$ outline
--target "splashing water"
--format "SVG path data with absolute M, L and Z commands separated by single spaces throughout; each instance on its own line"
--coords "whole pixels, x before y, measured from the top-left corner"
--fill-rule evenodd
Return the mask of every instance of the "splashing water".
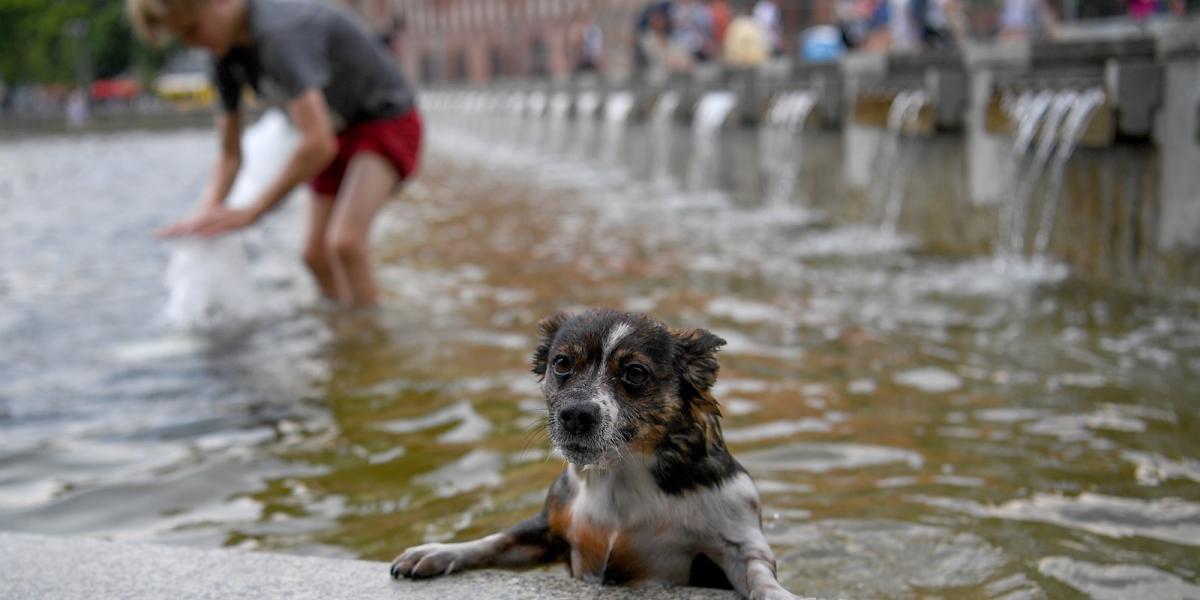
M 902 207 L 905 189 L 916 155 L 916 145 L 910 140 L 903 153 L 900 149 L 902 134 L 913 129 L 927 100 L 925 92 L 918 90 L 909 90 L 897 94 L 889 108 L 888 121 L 888 136 L 880 149 L 878 162 L 881 174 L 872 185 L 871 194 L 872 205 L 880 216 L 880 228 L 883 233 L 890 235 L 895 233 Z
M 1093 114 L 1105 102 L 1105 93 L 1099 89 L 1092 89 L 1078 96 L 1072 105 L 1063 125 L 1060 133 L 1048 184 L 1043 202 L 1041 219 L 1034 243 L 1034 257 L 1045 259 L 1062 190 L 1066 163 L 1076 148 Z
M 673 186 L 670 174 L 670 131 L 674 117 L 680 102 L 680 97 L 678 93 L 673 91 L 666 91 L 656 99 L 651 116 L 651 127 L 654 134 L 651 138 L 652 146 L 652 164 L 651 168 L 652 178 L 652 184 L 659 189 L 667 189 Z
M 168 291 L 168 298 L 164 312 L 167 320 L 172 326 L 184 329 L 214 330 L 253 319 L 259 311 L 257 294 L 249 272 L 248 252 L 239 233 L 213 240 L 197 239 L 185 239 L 173 243 L 165 280 Z
M 734 93 L 726 91 L 708 92 L 701 98 L 697 106 L 693 126 L 693 131 L 696 137 L 710 135 L 722 126 L 737 103 L 737 97 Z
M 1001 256 L 1018 257 L 1024 255 L 1025 243 L 1025 234 L 1028 223 L 1029 203 L 1035 186 L 1040 179 L 1051 156 L 1057 139 L 1060 126 L 1073 105 L 1077 102 L 1078 94 L 1072 90 L 1055 94 L 1046 112 L 1040 130 L 1040 137 L 1032 160 L 1026 170 L 1014 179 L 1014 192 L 1010 199 L 1011 206 L 1008 212 L 1011 220 L 1004 229 L 1008 235 L 1007 239 L 997 240 Z
M 574 129 L 571 135 L 574 139 L 568 154 L 579 159 L 588 159 L 596 144 L 597 132 L 597 116 L 601 109 L 603 99 L 598 92 L 586 91 L 578 94 L 575 100 Z
M 548 104 L 548 100 L 546 94 L 540 91 L 530 92 L 526 99 L 525 112 L 528 116 L 541 117 L 546 110 Z
M 172 242 L 169 262 L 164 279 L 169 294 L 163 314 L 170 326 L 183 329 L 215 330 L 237 325 L 258 316 L 263 308 L 250 268 L 249 246 L 251 232 L 237 232 L 211 239 L 187 238 Z M 283 114 L 273 111 L 267 113 L 243 134 L 243 165 L 227 199 L 227 205 L 236 208 L 248 206 L 284 166 L 296 141 L 294 133 Z
M 1023 164 L 1040 126 L 1053 100 L 1053 93 L 1046 90 L 1038 92 L 1023 92 L 1009 107 L 1008 114 L 1011 121 L 1017 124 L 1011 154 L 1011 164 L 1006 180 L 1013 182 L 1019 181 Z M 1016 217 L 1015 212 L 1017 204 L 1011 197 L 1009 202 L 1003 204 L 1000 208 L 996 250 L 997 256 L 1005 254 L 1007 249 L 1007 242 L 1013 238 L 1012 228 Z
M 715 169 L 719 151 L 717 143 L 717 134 L 738 102 L 735 93 L 725 91 L 708 92 L 701 98 L 696 108 L 693 121 L 693 156 L 688 169 L 688 189 L 694 191 L 711 189 L 715 184 Z
M 625 123 L 629 118 L 635 104 L 635 97 L 633 93 L 625 91 L 626 92 L 616 92 L 609 94 L 605 103 L 604 114 L 605 120 L 611 123 Z
M 580 120 L 593 118 L 596 114 L 601 104 L 601 98 L 597 92 L 581 92 L 576 99 L 576 118 Z
M 603 159 L 606 164 L 613 164 L 619 162 L 619 154 L 627 123 L 635 105 L 635 95 L 631 92 L 615 92 L 608 95 L 604 104 L 603 116 L 605 125 L 604 132 L 604 140 Z
M 809 91 L 783 93 L 772 106 L 767 115 L 768 126 L 761 129 L 761 140 L 764 168 L 767 177 L 766 204 L 769 210 L 778 213 L 791 212 L 790 199 L 794 191 L 800 163 L 803 159 L 804 144 L 801 134 L 816 104 L 817 96 Z
M 551 96 L 548 107 L 548 114 L 550 118 L 550 136 L 548 141 L 551 148 L 561 151 L 569 139 L 570 128 L 566 126 L 567 117 L 571 109 L 572 101 L 570 96 L 564 92 L 556 92 Z

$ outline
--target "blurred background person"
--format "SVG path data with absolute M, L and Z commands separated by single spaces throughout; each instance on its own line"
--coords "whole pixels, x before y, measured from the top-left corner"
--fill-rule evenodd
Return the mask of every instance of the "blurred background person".
M 916 29 L 919 43 L 923 48 L 947 48 L 957 45 L 958 35 L 961 30 L 954 25 L 959 11 L 957 0 L 911 0 L 910 10 L 912 15 L 913 23 Z
M 779 7 L 774 0 L 759 0 L 755 3 L 752 16 L 766 34 L 771 56 L 782 54 L 781 16 Z
M 66 118 L 68 126 L 75 128 L 81 127 L 87 124 L 89 116 L 88 98 L 82 89 L 78 88 L 73 88 L 68 95 L 65 105 Z
M 725 63 L 732 66 L 747 67 L 762 64 L 770 57 L 771 47 L 768 34 L 758 20 L 754 18 L 743 9 L 738 9 L 725 34 L 723 48 Z
M 874 52 L 887 52 L 891 46 L 891 3 L 887 0 L 868 0 L 863 3 L 862 10 L 866 14 L 863 28 L 864 34 L 859 47 L 864 50 Z
M 732 6 L 728 0 L 709 0 L 708 4 L 711 15 L 714 45 L 719 51 L 723 47 L 726 31 L 734 15 Z
M 1000 37 L 1006 39 L 1045 39 L 1053 37 L 1057 24 L 1057 17 L 1046 0 L 1005 0 L 1000 17 Z
M 801 60 L 812 63 L 830 62 L 838 59 L 845 54 L 847 47 L 838 28 L 831 25 L 818 25 L 807 29 L 801 34 L 800 47 L 798 53 Z
M 582 16 L 572 23 L 569 33 L 574 54 L 574 70 L 578 73 L 592 72 L 601 70 L 603 61 L 604 49 L 604 37 L 603 32 L 593 19 L 591 14 Z
M 644 63 L 644 74 L 647 81 L 653 83 L 663 83 L 671 74 L 689 71 L 693 64 L 692 54 L 688 48 L 679 44 L 672 34 L 671 7 L 669 3 L 663 2 L 651 6 L 646 14 L 646 27 L 638 36 L 637 47 Z
M 888 0 L 888 28 L 889 38 L 886 50 L 901 52 L 910 52 L 919 49 L 919 41 L 917 27 L 912 11 L 914 0 Z
M 675 43 L 689 52 L 693 60 L 703 62 L 710 60 L 715 53 L 714 29 L 712 14 L 708 4 L 697 0 L 680 0 L 671 4 L 671 18 L 672 32 L 671 36 Z
M 343 7 L 321 3 L 262 0 L 129 0 L 126 11 L 141 38 L 160 43 L 167 34 L 187 46 L 208 50 L 212 57 L 213 79 L 221 99 L 216 125 L 220 140 L 215 169 L 193 215 L 157 231 L 161 237 L 213 236 L 254 225 L 269 211 L 279 206 L 293 189 L 307 181 L 312 193 L 302 256 L 323 296 L 349 307 L 376 306 L 380 294 L 369 245 L 369 233 L 381 206 L 417 168 L 423 129 L 414 90 L 378 38 Z M 285 109 L 301 137 L 284 168 L 245 208 L 226 205 L 242 163 L 241 126 L 246 88 L 252 89 L 268 104 Z

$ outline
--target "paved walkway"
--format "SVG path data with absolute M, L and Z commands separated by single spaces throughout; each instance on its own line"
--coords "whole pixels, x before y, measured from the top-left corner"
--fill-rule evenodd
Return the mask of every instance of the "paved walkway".
M 389 598 L 444 600 L 465 597 L 473 600 L 546 599 L 732 600 L 735 594 L 690 588 L 656 588 L 635 590 L 592 586 L 566 577 L 544 572 L 476 571 L 428 581 L 391 581 L 386 563 L 317 558 L 230 550 L 208 550 L 146 544 L 109 542 L 86 538 L 60 538 L 0 532 L 0 599 L 94 599 L 104 598 L 143 599 L 196 599 L 265 598 L 316 599 L 351 598 L 356 599 Z

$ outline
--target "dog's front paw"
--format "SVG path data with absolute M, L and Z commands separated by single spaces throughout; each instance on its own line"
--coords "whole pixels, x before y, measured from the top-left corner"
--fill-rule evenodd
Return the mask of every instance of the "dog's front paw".
M 396 579 L 403 577 L 418 579 L 447 575 L 456 571 L 466 568 L 466 554 L 462 548 L 462 544 L 430 543 L 407 549 L 394 560 L 391 566 L 391 576 Z
M 757 588 L 752 590 L 750 596 L 750 600 L 801 600 L 801 598 L 789 592 L 781 587 L 771 587 L 769 588 Z

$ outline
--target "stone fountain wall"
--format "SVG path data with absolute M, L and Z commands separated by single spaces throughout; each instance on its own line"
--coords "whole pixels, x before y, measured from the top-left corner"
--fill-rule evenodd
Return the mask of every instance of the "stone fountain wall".
M 705 92 L 731 90 L 739 97 L 725 127 L 761 127 L 774 98 L 787 91 L 812 90 L 820 99 L 803 131 L 805 149 L 795 196 L 840 223 L 861 222 L 869 216 L 869 188 L 878 177 L 879 149 L 888 135 L 888 113 L 894 99 L 907 90 L 918 90 L 927 101 L 904 128 L 901 151 L 912 154 L 910 171 L 903 180 L 903 206 L 897 230 L 920 239 L 924 250 L 952 256 L 988 256 L 997 245 L 999 208 L 1012 196 L 1014 175 L 1010 168 L 1014 125 L 1004 107 L 1017 93 L 1033 90 L 1103 90 L 1103 101 L 1083 128 L 1079 146 L 1066 163 L 1048 256 L 1068 262 L 1077 278 L 1139 289 L 1200 290 L 1200 20 L 1099 35 L 1067 31 L 1060 42 L 973 47 L 964 52 L 905 55 L 849 55 L 836 64 L 810 65 L 777 61 L 756 69 L 723 70 L 713 66 L 651 86 L 631 79 L 606 81 L 593 76 L 569 81 L 512 81 L 506 87 L 517 94 L 533 90 L 578 92 L 634 89 L 638 101 L 632 118 L 646 118 L 656 98 L 669 89 L 682 98 L 675 119 L 687 123 Z M 1041 209 L 1037 200 L 1031 204 L 1031 224 L 1036 225 Z

